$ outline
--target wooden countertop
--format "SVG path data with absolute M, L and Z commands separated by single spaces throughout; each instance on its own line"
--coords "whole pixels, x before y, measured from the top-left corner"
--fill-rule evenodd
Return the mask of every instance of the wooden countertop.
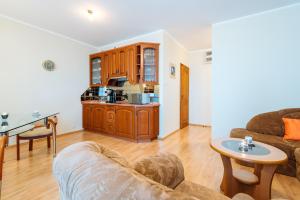
M 120 106 L 125 106 L 129 107 L 127 106 L 136 107 L 151 107 L 160 106 L 160 104 L 158 103 L 141 104 L 130 104 L 126 102 L 127 103 L 123 102 L 125 103 L 122 102 L 118 103 L 103 103 L 97 100 L 88 100 L 80 102 L 83 104 L 101 105 Z

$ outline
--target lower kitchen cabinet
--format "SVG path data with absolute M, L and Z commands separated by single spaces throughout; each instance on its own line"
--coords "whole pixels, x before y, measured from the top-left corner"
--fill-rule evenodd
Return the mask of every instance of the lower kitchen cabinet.
M 102 104 L 95 102 L 91 103 L 83 102 L 83 128 L 86 130 L 95 131 L 101 133 L 107 134 L 113 136 L 125 138 L 136 141 L 149 141 L 157 138 L 159 131 L 159 104 L 141 105 L 135 105 L 127 104 L 123 105 L 113 104 Z
M 115 128 L 116 126 L 115 132 L 116 130 L 116 135 L 123 137 L 129 138 L 131 139 L 135 139 L 135 132 L 134 128 L 135 122 L 134 116 L 135 118 L 135 111 L 134 107 L 130 106 L 129 107 L 121 106 L 116 108 L 116 121 Z

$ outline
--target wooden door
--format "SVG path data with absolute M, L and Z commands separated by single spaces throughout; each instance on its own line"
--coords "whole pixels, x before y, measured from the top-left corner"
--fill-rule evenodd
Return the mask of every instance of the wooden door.
M 94 108 L 92 114 L 92 125 L 93 129 L 98 131 L 103 132 L 105 131 L 105 106 L 94 106 Z
M 105 132 L 111 134 L 111 135 L 115 134 L 115 107 L 113 106 L 106 106 L 105 115 Z
M 133 107 L 120 106 L 116 107 L 115 118 L 116 118 L 115 129 L 116 136 L 117 135 L 133 139 L 135 139 L 134 123 L 135 119 L 135 111 Z
M 136 76 L 137 71 L 136 68 L 137 68 L 136 63 L 136 46 L 134 45 L 131 46 L 128 46 L 125 51 L 126 51 L 126 57 L 125 55 L 126 62 L 125 60 L 126 64 L 127 73 L 126 73 L 128 80 L 130 84 L 135 84 L 137 83 Z
M 92 121 L 92 106 L 90 105 L 83 105 L 82 116 L 82 122 L 83 128 L 87 130 L 91 130 L 92 128 L 91 119 Z
M 136 112 L 137 118 L 137 135 L 139 139 L 149 139 L 153 133 L 153 127 L 154 123 L 153 122 L 153 108 L 137 108 Z
M 125 76 L 127 75 L 127 71 L 126 66 L 127 68 L 126 61 L 126 53 L 125 48 L 123 48 L 119 50 L 118 54 L 118 58 L 119 62 L 118 63 L 117 72 L 119 76 Z
M 189 68 L 186 66 L 182 64 L 181 63 L 180 70 L 180 128 L 184 128 L 184 127 L 188 126 L 189 122 Z

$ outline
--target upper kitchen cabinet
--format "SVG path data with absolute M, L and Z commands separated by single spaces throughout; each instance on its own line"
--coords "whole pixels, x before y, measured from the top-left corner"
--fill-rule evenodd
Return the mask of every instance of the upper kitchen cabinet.
M 158 74 L 159 52 L 159 44 L 155 43 L 138 43 L 119 48 L 115 48 L 107 51 L 91 55 L 90 58 L 90 86 L 106 86 L 110 78 L 127 77 L 130 84 L 146 83 L 147 84 L 158 84 Z
M 90 86 L 101 86 L 102 84 L 102 54 L 99 53 L 97 54 L 90 55 Z
M 137 68 L 138 70 L 137 77 L 140 83 L 153 84 L 158 84 L 158 73 L 159 65 L 158 67 L 159 61 L 159 44 L 147 43 L 142 43 L 139 45 L 137 45 Z
M 127 74 L 127 78 L 130 84 L 136 84 L 137 82 L 137 78 L 136 74 L 137 74 L 136 55 L 136 46 L 134 45 L 132 45 L 125 48 L 125 64 L 127 71 L 126 76 Z

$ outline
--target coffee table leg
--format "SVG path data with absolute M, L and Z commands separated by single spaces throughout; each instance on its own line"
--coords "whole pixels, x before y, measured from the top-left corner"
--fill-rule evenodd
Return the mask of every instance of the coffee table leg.
M 274 174 L 276 169 L 278 165 L 264 165 L 258 168 L 261 168 L 260 173 L 260 181 L 258 185 L 256 185 L 254 196 L 255 199 L 263 200 L 267 200 L 271 199 L 271 187 Z
M 224 193 L 227 196 L 231 198 L 232 197 L 236 194 L 238 193 L 238 184 L 233 176 L 232 169 L 231 159 L 229 157 L 222 155 L 221 156 L 224 168 L 224 172 L 222 182 L 220 186 L 220 188 Z

